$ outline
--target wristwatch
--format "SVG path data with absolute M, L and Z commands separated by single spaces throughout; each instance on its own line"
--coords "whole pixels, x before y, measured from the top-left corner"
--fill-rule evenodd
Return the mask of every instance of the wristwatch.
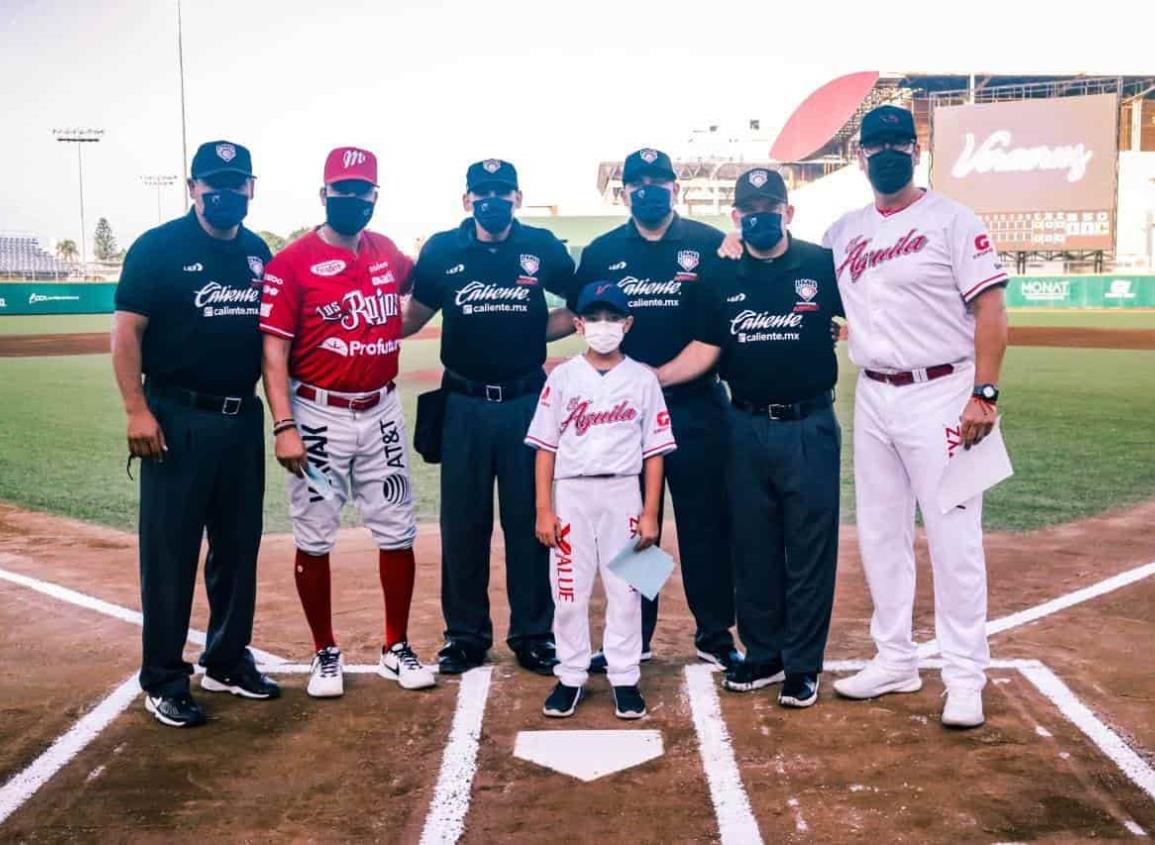
M 999 396 L 999 390 L 996 384 L 984 383 L 975 385 L 972 396 L 992 404 L 997 403 Z

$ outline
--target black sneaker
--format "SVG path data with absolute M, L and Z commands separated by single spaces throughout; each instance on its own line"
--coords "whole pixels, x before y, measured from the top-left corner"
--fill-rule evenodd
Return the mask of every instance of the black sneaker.
M 778 703 L 784 707 L 797 708 L 804 708 L 812 706 L 817 700 L 818 696 L 819 676 L 814 673 L 802 673 L 798 674 L 787 674 L 779 693 Z
M 263 674 L 251 663 L 244 661 L 234 672 L 222 673 L 207 668 L 201 679 L 201 689 L 210 692 L 224 692 L 250 699 L 266 700 L 280 698 L 281 690 L 278 684 Z
M 146 693 L 145 702 L 146 710 L 153 715 L 158 722 L 171 727 L 193 727 L 205 724 L 206 717 L 204 712 L 188 692 L 177 695 L 167 696 L 163 695 L 157 696 Z
M 552 676 L 554 668 L 559 662 L 556 656 L 556 649 L 554 643 L 549 641 L 537 641 L 525 644 L 515 650 L 515 655 L 520 666 L 534 673 L 545 676 Z
M 457 641 L 448 641 L 438 653 L 438 672 L 445 674 L 461 674 L 479 666 L 484 662 L 484 652 L 479 654 L 474 650 Z
M 729 670 L 744 662 L 745 656 L 731 645 L 716 649 L 710 649 L 696 648 L 697 658 L 705 662 L 711 663 L 725 670 Z
M 746 660 L 726 671 L 721 685 L 728 690 L 738 692 L 747 692 L 759 689 L 784 680 L 783 666 L 780 660 L 776 659 L 769 663 L 757 663 Z
M 546 717 L 563 718 L 572 716 L 583 695 L 582 687 L 572 687 L 558 682 L 544 703 L 542 712 Z
M 587 671 L 592 674 L 606 674 L 608 670 L 608 664 L 604 652 L 599 650 L 593 654 Z M 653 660 L 653 651 L 647 649 L 642 652 L 640 656 L 640 662 L 644 663 Z
M 615 705 L 615 715 L 622 719 L 640 719 L 646 715 L 646 707 L 644 699 L 636 685 L 628 686 L 614 686 L 613 690 Z

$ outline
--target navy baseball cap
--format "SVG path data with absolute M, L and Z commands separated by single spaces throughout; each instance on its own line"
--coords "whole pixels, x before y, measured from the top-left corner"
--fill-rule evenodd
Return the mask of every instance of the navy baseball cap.
M 623 184 L 628 184 L 639 181 L 642 177 L 647 176 L 675 181 L 677 177 L 669 157 L 666 153 L 652 148 L 644 148 L 628 155 L 623 165 L 622 178 Z
M 626 294 L 616 283 L 609 281 L 596 281 L 588 284 L 583 288 L 578 298 L 576 306 L 576 313 L 580 316 L 590 313 L 602 307 L 615 311 L 623 315 L 630 315 L 630 308 Z
M 765 200 L 776 204 L 788 202 L 787 185 L 778 171 L 762 168 L 754 168 L 742 174 L 735 183 L 734 206 L 740 208 L 747 204 L 756 200 Z
M 865 145 L 879 142 L 892 141 L 915 140 L 917 137 L 913 115 L 910 110 L 891 105 L 882 105 L 868 112 L 862 119 L 860 130 L 860 144 Z
M 511 163 L 498 159 L 487 159 L 470 165 L 467 172 L 467 191 L 474 192 L 492 187 L 502 190 L 519 190 L 517 171 Z
M 239 173 L 249 177 L 253 177 L 251 154 L 247 147 L 228 141 L 221 140 L 202 143 L 194 155 L 191 167 L 191 178 L 197 179 L 225 172 Z

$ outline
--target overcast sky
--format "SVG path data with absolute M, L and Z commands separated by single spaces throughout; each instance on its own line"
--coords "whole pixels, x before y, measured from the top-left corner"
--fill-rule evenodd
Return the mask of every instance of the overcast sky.
M 596 164 L 643 145 L 678 146 L 696 126 L 761 118 L 764 126 L 778 126 L 810 91 L 837 76 L 854 71 L 1155 73 L 1148 28 L 1118 0 L 1103 0 L 1068 13 L 1057 6 L 973 0 L 969 3 L 828 2 L 809 4 L 575 0 L 571 2 L 279 0 L 183 0 L 189 156 L 200 141 L 225 137 L 250 146 L 259 180 L 247 224 L 280 233 L 321 220 L 317 192 L 324 155 L 333 146 L 355 143 L 376 151 L 381 161 L 382 198 L 372 225 L 407 245 L 413 237 L 457 223 L 465 168 L 474 159 L 502 156 L 518 165 L 528 204 L 560 204 L 564 212 L 592 211 L 596 205 Z M 76 152 L 52 138 L 53 127 L 103 127 L 104 141 L 85 147 L 85 190 L 89 240 L 97 218 L 107 215 L 122 245 L 156 222 L 156 190 L 140 185 L 140 174 L 182 172 L 175 0 L 0 0 L 0 88 L 3 116 L 0 149 L 0 231 L 29 231 L 47 243 L 79 235 Z M 163 194 L 166 218 L 182 212 L 180 185 Z

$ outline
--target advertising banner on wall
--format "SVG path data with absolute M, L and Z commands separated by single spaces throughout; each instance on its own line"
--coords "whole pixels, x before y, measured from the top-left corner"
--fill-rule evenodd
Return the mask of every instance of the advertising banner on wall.
M 1117 189 L 1117 136 L 1118 102 L 1116 94 L 1101 95 L 1023 100 L 935 108 L 933 118 L 931 183 L 934 189 L 969 206 L 985 221 L 1001 251 L 1113 250 Z

